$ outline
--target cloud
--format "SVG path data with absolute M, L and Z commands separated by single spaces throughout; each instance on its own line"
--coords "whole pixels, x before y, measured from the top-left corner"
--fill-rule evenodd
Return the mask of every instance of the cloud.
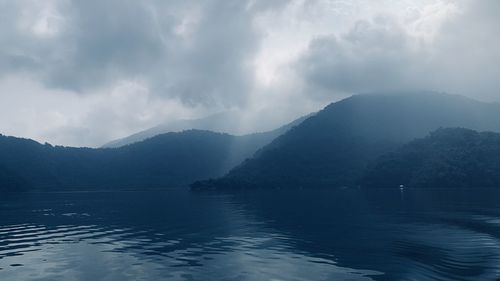
M 310 85 L 317 88 L 311 92 L 319 94 L 329 90 L 351 93 L 400 89 L 416 86 L 411 84 L 418 84 L 415 77 L 408 77 L 413 70 L 406 71 L 415 67 L 419 54 L 411 46 L 413 42 L 399 26 L 389 18 L 377 18 L 373 22 L 363 21 L 358 22 L 349 32 L 338 38 L 334 36 L 328 36 L 317 39 L 312 42 L 308 51 L 300 61 L 298 67 L 303 76 Z
M 63 89 L 85 94 L 123 79 L 143 79 L 156 94 L 180 99 L 188 104 L 217 103 L 228 104 L 243 103 L 252 86 L 253 74 L 248 64 L 259 45 L 259 37 L 252 23 L 254 14 L 282 5 L 286 1 L 224 1 L 218 0 L 200 1 L 143 1 L 101 0 L 77 1 L 64 0 L 36 1 L 22 0 L 18 2 L 2 1 L 3 32 L 0 50 L 0 61 L 4 67 L 4 72 L 22 71 L 41 81 L 46 87 Z
M 214 0 L 147 0 L 143 1 L 123 0 L 16 0 L 0 0 L 0 133 L 29 137 L 58 144 L 97 146 L 110 140 L 128 135 L 166 121 L 200 117 L 227 110 L 241 112 L 242 131 L 267 129 L 320 108 L 327 103 L 354 93 L 364 92 L 408 90 L 434 90 L 467 95 L 481 99 L 499 100 L 500 74 L 500 40 L 498 36 L 500 21 L 496 14 L 500 4 L 494 0 L 475 1 L 471 0 L 371 1 L 365 0 L 248 0 L 236 1 Z
M 495 12 L 500 10 L 500 2 L 492 0 L 484 1 L 468 1 L 461 16 L 450 19 L 441 29 L 439 38 L 436 40 L 432 56 L 433 64 L 434 84 L 448 91 L 479 98 L 499 101 L 500 97 L 500 63 L 500 37 L 496 35 L 500 30 L 500 20 Z
M 205 109 L 197 107 L 188 107 L 178 100 L 160 98 L 151 93 L 143 82 L 122 80 L 109 87 L 91 95 L 82 95 L 71 91 L 46 89 L 39 83 L 34 82 L 30 79 L 16 76 L 0 79 L 0 114 L 4 117 L 0 119 L 1 134 L 30 137 L 39 141 L 72 146 L 98 146 L 110 140 L 125 136 L 137 131 L 157 125 L 160 120 L 190 119 L 208 114 Z
M 314 95 L 331 95 L 337 93 L 349 93 L 412 90 L 434 90 L 467 95 L 482 99 L 499 99 L 500 80 L 493 77 L 500 77 L 500 66 L 496 62 L 500 61 L 500 38 L 494 34 L 499 32 L 500 22 L 493 12 L 500 7 L 498 1 L 466 1 L 464 2 L 439 2 L 423 9 L 411 9 L 403 17 L 393 14 L 379 14 L 369 19 L 357 21 L 346 33 L 322 36 L 312 41 L 295 66 Z

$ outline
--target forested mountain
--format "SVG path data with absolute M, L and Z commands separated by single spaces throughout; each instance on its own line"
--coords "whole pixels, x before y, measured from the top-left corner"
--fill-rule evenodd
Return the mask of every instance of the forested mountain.
M 423 137 L 432 131 L 442 127 L 461 127 L 480 130 L 500 131 L 500 104 L 484 103 L 460 96 L 428 92 L 422 93 L 357 95 L 332 104 L 281 136 L 257 153 L 255 157 L 232 170 L 223 178 L 193 183 L 192 188 L 215 188 L 288 187 L 336 187 L 357 185 L 368 164 L 378 157 L 401 146 L 405 143 L 419 137 Z
M 242 117 L 234 112 L 225 112 L 213 115 L 204 118 L 187 120 L 180 120 L 162 124 L 140 132 L 131 135 L 127 137 L 112 141 L 102 146 L 104 148 L 115 148 L 134 143 L 139 142 L 158 135 L 173 132 L 180 132 L 193 129 L 198 130 L 209 131 L 221 133 L 226 133 L 235 135 L 239 130 L 240 132 Z M 292 122 L 277 129 L 263 133 L 255 133 L 269 135 L 270 140 L 285 132 L 287 130 L 305 120 L 309 116 L 305 116 L 293 121 Z
M 459 128 L 438 129 L 425 138 L 413 141 L 394 152 L 381 157 L 370 166 L 360 183 L 361 187 L 387 187 L 396 188 L 400 186 L 424 188 L 430 187 L 447 188 L 461 188 L 500 187 L 500 133 L 478 132 L 472 130 Z
M 224 113 L 215 114 L 204 118 L 194 119 L 178 120 L 170 122 L 166 122 L 148 129 L 136 133 L 126 137 L 109 142 L 103 145 L 102 148 L 115 148 L 145 140 L 152 137 L 162 134 L 174 132 L 181 132 L 187 130 L 204 130 L 216 132 L 232 134 L 238 126 L 238 120 L 237 115 L 233 112 L 222 112 Z
M 20 177 L 15 173 L 12 171 L 4 167 L 0 166 L 0 192 L 5 191 L 24 191 L 30 188 L 29 184 Z
M 54 146 L 47 144 L 43 145 L 32 140 L 0 136 L 0 190 L 41 189 L 45 190 L 68 189 L 105 189 L 128 188 L 151 188 L 181 186 L 203 178 L 221 176 L 244 159 L 253 155 L 258 149 L 272 141 L 276 137 L 297 123 L 293 123 L 270 132 L 239 136 L 196 130 L 164 134 L 136 143 L 117 148 L 97 149 Z
M 429 180 L 425 176 L 427 170 L 436 168 L 427 162 L 409 161 L 408 165 L 423 165 L 418 170 L 420 174 L 411 176 L 411 181 L 403 181 L 401 176 L 409 171 L 393 168 L 394 181 L 383 182 L 384 178 L 377 178 L 374 171 L 386 169 L 395 161 L 407 161 L 405 150 L 415 148 L 414 142 L 409 149 L 401 146 L 416 138 L 422 137 L 441 127 L 459 127 L 500 132 L 500 105 L 480 102 L 458 96 L 434 93 L 397 94 L 381 94 L 357 95 L 329 105 L 317 114 L 298 120 L 271 132 L 240 136 L 196 130 L 164 134 L 122 147 L 101 149 L 60 147 L 19 138 L 0 136 L 0 190 L 15 190 L 30 189 L 49 190 L 70 189 L 77 190 L 131 188 L 152 188 L 182 186 L 196 181 L 193 188 L 300 187 L 306 188 L 315 187 L 374 186 L 406 184 L 410 186 L 435 184 L 438 180 L 434 174 L 429 173 Z M 387 161 L 380 157 L 394 151 L 398 151 L 393 161 Z M 445 154 L 439 161 L 462 154 Z M 200 181 L 204 179 L 220 177 L 226 173 L 224 177 L 214 180 Z M 469 153 L 486 153 L 476 149 Z M 425 147 L 422 153 L 433 151 Z M 435 149 L 446 148 L 446 141 L 442 146 Z M 491 183 L 496 180 L 486 177 Z M 443 133 L 437 132 L 433 138 Z M 462 133 L 455 133 L 462 138 Z M 243 160 L 254 155 L 251 159 Z

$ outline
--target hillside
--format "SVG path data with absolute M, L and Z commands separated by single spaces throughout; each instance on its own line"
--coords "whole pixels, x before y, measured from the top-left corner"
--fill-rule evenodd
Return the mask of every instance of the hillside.
M 219 179 L 197 182 L 192 185 L 193 188 L 241 188 L 264 187 L 284 188 L 291 187 L 337 187 L 357 185 L 368 164 L 378 157 L 401 146 L 405 143 L 428 133 L 441 127 L 461 127 L 480 130 L 500 131 L 500 104 L 480 102 L 460 96 L 436 93 L 409 93 L 405 94 L 375 94 L 354 96 L 332 104 L 278 138 L 258 152 L 256 156 L 232 170 L 225 176 Z
M 123 138 L 112 141 L 103 145 L 102 148 L 116 148 L 148 139 L 158 135 L 174 132 L 181 132 L 187 130 L 199 130 L 216 132 L 221 133 L 226 133 L 234 135 L 241 135 L 237 132 L 241 130 L 241 116 L 233 112 L 224 112 L 218 114 L 212 115 L 205 118 L 186 120 L 180 120 L 172 122 L 164 123 L 146 130 L 139 132 Z M 293 121 L 277 129 L 259 133 L 245 134 L 250 135 L 255 134 L 264 136 L 265 134 L 271 140 L 285 132 L 292 127 L 299 124 L 309 116 L 304 116 Z
M 163 134 L 140 142 L 113 149 L 100 149 L 64 147 L 47 144 L 43 145 L 32 140 L 0 136 L 0 184 L 3 190 L 17 190 L 26 188 L 48 190 L 71 189 L 76 190 L 130 188 L 153 188 L 183 186 L 193 181 L 209 177 L 221 176 L 244 159 L 253 155 L 258 149 L 272 141 L 282 130 L 243 136 L 236 136 L 206 131 L 191 130 L 182 132 Z
M 142 141 L 155 136 L 167 133 L 176 132 L 181 132 L 187 130 L 204 130 L 216 132 L 233 134 L 233 132 L 237 126 L 237 117 L 235 113 L 231 112 L 225 112 L 213 115 L 204 118 L 194 119 L 178 120 L 170 122 L 166 122 L 145 130 L 136 133 L 126 137 L 111 141 L 103 145 L 102 148 L 115 148 Z
M 394 152 L 379 158 L 367 171 L 360 183 L 361 187 L 388 187 L 395 188 L 401 185 L 408 187 L 426 188 L 431 187 L 447 188 L 500 187 L 500 133 L 485 132 L 479 133 L 473 130 L 457 128 L 448 128 L 435 131 L 425 138 L 413 141 Z

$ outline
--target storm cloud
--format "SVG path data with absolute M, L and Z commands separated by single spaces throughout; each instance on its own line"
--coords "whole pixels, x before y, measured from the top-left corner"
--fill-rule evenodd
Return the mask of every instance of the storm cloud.
M 337 35 L 328 35 L 314 39 L 307 50 L 299 60 L 296 67 L 313 93 L 327 95 L 333 92 L 355 93 L 364 92 L 431 90 L 466 95 L 481 99 L 499 100 L 500 79 L 493 78 L 500 76 L 500 37 L 495 35 L 500 31 L 500 21 L 493 11 L 500 11 L 499 1 L 468 1 L 459 6 L 449 6 L 449 3 L 442 2 L 431 11 L 413 11 L 401 18 L 396 15 L 376 15 L 373 19 L 357 21 L 347 32 Z M 435 13 L 449 12 L 436 23 Z M 432 28 L 423 32 L 417 28 Z
M 29 137 L 58 144 L 96 146 L 166 121 L 201 117 L 225 110 L 241 112 L 242 132 L 257 131 L 270 128 L 317 109 L 344 96 L 362 92 L 432 90 L 461 94 L 485 100 L 499 100 L 500 72 L 500 20 L 496 14 L 500 9 L 499 1 L 447 0 L 395 1 L 280 0 L 208 1 L 182 0 L 163 1 L 95 0 L 82 1 L 62 0 L 0 0 L 0 133 Z
M 231 104 L 241 102 L 252 86 L 252 75 L 247 64 L 258 46 L 259 38 L 252 25 L 252 16 L 263 9 L 276 7 L 270 4 L 254 3 L 247 1 L 121 1 L 116 0 L 98 1 L 23 1 L 2 1 L 2 45 L 0 55 L 4 73 L 10 71 L 22 71 L 39 79 L 47 87 L 69 90 L 84 94 L 119 80 L 132 79 L 144 81 L 160 95 L 179 98 L 188 103 L 202 103 L 219 102 Z

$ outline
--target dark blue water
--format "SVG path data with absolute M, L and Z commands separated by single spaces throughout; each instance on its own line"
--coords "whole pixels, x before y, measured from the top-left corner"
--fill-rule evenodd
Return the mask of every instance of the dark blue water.
M 398 190 L 363 191 L 359 190 L 259 191 L 228 194 L 206 193 L 193 193 L 183 190 L 144 192 L 122 192 L 1 194 L 0 203 L 0 280 L 293 280 L 497 280 L 500 276 L 500 192 L 493 190 L 462 191 L 458 190 L 407 190 L 402 192 Z

